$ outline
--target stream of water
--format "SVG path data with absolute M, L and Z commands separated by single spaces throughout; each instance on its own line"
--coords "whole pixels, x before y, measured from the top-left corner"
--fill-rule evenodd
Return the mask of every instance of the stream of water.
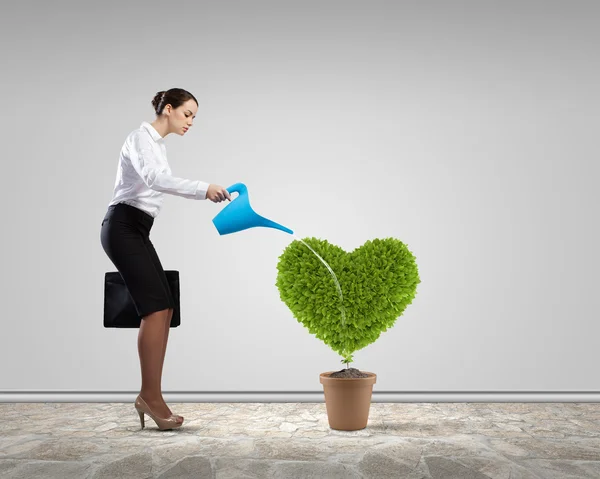
M 345 309 L 343 303 L 343 296 L 340 284 L 334 272 L 328 263 L 305 242 L 300 238 L 294 234 L 291 235 L 305 245 L 315 254 L 326 267 L 334 280 L 337 288 L 338 294 L 340 298 L 340 308 L 342 319 L 342 325 L 345 330 Z M 348 352 L 347 351 L 347 338 L 346 341 L 344 353 Z

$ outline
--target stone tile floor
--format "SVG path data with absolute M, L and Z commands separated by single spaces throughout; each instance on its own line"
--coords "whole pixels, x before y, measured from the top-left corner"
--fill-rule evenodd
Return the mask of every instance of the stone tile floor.
M 544 478 L 600 478 L 600 403 L 372 403 L 367 428 L 359 431 L 336 431 L 328 427 L 325 403 L 168 403 L 172 410 L 186 418 L 180 430 L 159 431 L 153 421 L 146 415 L 146 429 L 142 430 L 132 402 L 124 403 L 0 403 L 0 478 L 175 478 L 184 477 L 226 479 L 235 478 L 473 478 Z

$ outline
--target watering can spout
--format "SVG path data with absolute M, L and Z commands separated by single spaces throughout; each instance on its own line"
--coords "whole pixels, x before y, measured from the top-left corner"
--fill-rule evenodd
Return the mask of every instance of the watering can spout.
M 286 227 L 268 219 L 263 217 L 259 217 L 261 218 L 260 224 L 255 225 L 258 226 L 269 227 L 271 228 L 278 229 L 287 233 L 292 234 L 294 234 L 292 230 Z
M 234 199 L 214 217 L 212 221 L 220 235 L 228 234 L 254 227 L 268 227 L 280 230 L 290 234 L 294 234 L 292 230 L 258 214 L 254 211 L 250 205 L 247 187 L 242 183 L 237 183 L 227 188 L 228 193 L 239 192 L 238 197 Z

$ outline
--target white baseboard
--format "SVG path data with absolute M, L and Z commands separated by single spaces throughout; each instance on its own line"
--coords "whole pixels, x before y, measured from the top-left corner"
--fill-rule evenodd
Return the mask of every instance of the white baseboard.
M 552 391 L 466 392 L 429 392 L 425 391 L 409 392 L 386 392 L 374 391 L 372 395 L 372 403 L 421 403 L 444 402 L 462 403 L 469 402 L 499 402 L 503 403 L 544 402 L 574 402 L 593 403 L 600 402 L 600 391 Z M 200 403 L 324 403 L 324 391 L 306 392 L 175 392 L 162 391 L 166 402 Z M 47 403 L 58 402 L 81 403 L 79 402 L 124 403 L 134 401 L 139 391 L 93 391 L 11 390 L 0 390 L 0 403 L 43 402 Z

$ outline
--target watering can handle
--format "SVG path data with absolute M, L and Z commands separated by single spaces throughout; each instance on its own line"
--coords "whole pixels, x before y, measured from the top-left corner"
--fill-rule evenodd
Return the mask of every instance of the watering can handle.
M 240 195 L 238 196 L 247 195 L 247 190 L 248 192 L 246 185 L 238 182 L 234 184 L 227 188 L 227 190 L 230 194 L 234 192 L 236 192 Z

